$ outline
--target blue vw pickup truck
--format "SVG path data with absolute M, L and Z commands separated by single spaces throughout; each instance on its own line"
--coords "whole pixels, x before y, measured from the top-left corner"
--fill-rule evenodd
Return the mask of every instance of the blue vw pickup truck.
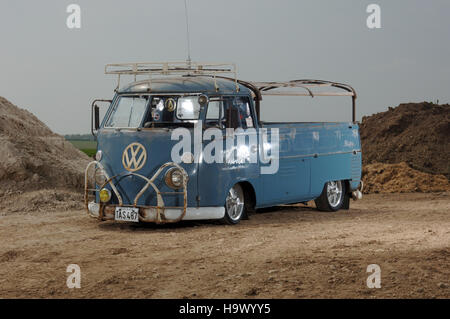
M 255 209 L 283 204 L 302 203 L 314 200 L 319 211 L 335 211 L 349 208 L 350 198 L 361 199 L 361 148 L 358 124 L 355 120 L 355 106 L 356 94 L 353 88 L 344 84 L 319 80 L 297 80 L 285 82 L 245 82 L 237 79 L 235 65 L 186 62 L 160 63 L 143 63 L 111 64 L 106 66 L 105 73 L 117 75 L 118 81 L 113 100 L 95 100 L 92 105 L 92 133 L 96 136 L 98 148 L 95 158 L 86 168 L 85 185 L 85 203 L 88 214 L 98 219 L 134 222 L 172 223 L 184 220 L 218 220 L 228 224 L 236 224 Z M 304 122 L 268 123 L 260 120 L 261 101 L 264 95 L 305 96 L 347 96 L 351 98 L 353 118 L 347 122 Z M 120 87 L 120 79 L 125 76 L 134 76 L 133 82 Z M 100 103 L 107 103 L 108 109 L 100 120 Z

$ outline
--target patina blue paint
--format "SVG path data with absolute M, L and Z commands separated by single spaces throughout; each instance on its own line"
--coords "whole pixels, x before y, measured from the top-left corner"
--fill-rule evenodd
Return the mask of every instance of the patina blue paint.
M 346 181 L 349 187 L 348 191 L 354 190 L 359 186 L 361 178 L 361 149 L 358 124 L 350 123 L 259 123 L 256 119 L 254 123 L 257 134 L 259 128 L 279 128 L 279 169 L 277 173 L 269 175 L 261 174 L 260 167 L 269 165 L 261 163 L 260 140 L 258 135 L 257 142 L 258 162 L 239 165 L 223 163 L 206 164 L 203 160 L 198 163 L 180 164 L 189 175 L 187 191 L 188 197 L 187 207 L 223 207 L 229 189 L 237 183 L 243 183 L 248 191 L 253 192 L 256 200 L 255 207 L 266 207 L 280 204 L 302 202 L 318 198 L 326 182 L 336 180 Z M 164 164 L 171 161 L 171 149 L 179 141 L 171 141 L 171 135 L 176 126 L 164 128 L 143 128 L 143 122 L 138 129 L 124 129 L 104 128 L 105 118 L 98 133 L 98 148 L 103 154 L 101 162 L 110 176 L 126 174 L 116 181 L 116 186 L 122 197 L 125 205 L 131 205 L 134 198 L 146 183 L 142 179 L 127 175 L 122 163 L 122 154 L 128 145 L 135 142 L 141 143 L 147 150 L 147 160 L 144 166 L 135 173 L 150 177 Z M 141 94 L 149 95 L 166 94 L 204 94 L 210 97 L 235 96 L 248 97 L 253 116 L 256 112 L 251 91 L 241 84 L 237 92 L 235 82 L 224 79 L 215 80 L 210 77 L 186 77 L 181 77 L 131 83 L 118 91 L 110 107 L 111 110 L 120 95 Z M 150 187 L 137 203 L 143 206 L 156 205 L 156 195 Z M 164 198 L 165 206 L 182 206 L 182 195 L 172 195 Z M 171 191 L 165 184 L 162 173 L 155 183 L 161 192 Z M 200 111 L 200 119 L 205 120 L 206 106 Z M 194 128 L 190 128 L 192 144 L 194 140 Z M 117 205 L 117 199 L 113 198 L 112 203 Z M 109 117 L 110 109 L 104 118 Z

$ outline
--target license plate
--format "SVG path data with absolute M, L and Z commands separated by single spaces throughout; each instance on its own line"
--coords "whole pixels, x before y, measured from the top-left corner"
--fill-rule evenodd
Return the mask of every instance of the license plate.
M 121 221 L 138 222 L 139 222 L 139 208 L 129 207 L 116 207 L 115 212 L 115 220 Z

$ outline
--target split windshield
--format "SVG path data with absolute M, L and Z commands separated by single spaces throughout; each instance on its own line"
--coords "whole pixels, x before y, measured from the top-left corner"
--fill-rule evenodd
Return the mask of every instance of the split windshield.
M 137 128 L 141 124 L 148 102 L 148 97 L 140 97 L 122 96 L 114 106 L 113 110 L 112 110 L 108 120 L 105 125 L 106 127 L 127 128 Z
M 160 126 L 163 124 L 172 124 L 195 123 L 199 118 L 200 110 L 200 106 L 198 102 L 198 96 L 152 96 L 147 95 L 143 96 L 121 96 L 113 107 L 108 119 L 105 123 L 105 127 L 124 128 L 136 128 L 142 126 L 146 127 Z

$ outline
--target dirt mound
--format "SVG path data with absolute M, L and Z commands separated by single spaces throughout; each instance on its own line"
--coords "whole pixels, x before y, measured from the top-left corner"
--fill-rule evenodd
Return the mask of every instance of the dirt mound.
M 13 193 L 0 197 L 1 202 L 0 205 L 0 217 L 3 213 L 24 212 L 37 212 L 60 211 L 64 211 L 70 209 L 81 209 L 84 207 L 83 202 L 82 190 L 49 189 L 48 189 L 33 191 Z
M 84 169 L 89 160 L 85 154 L 75 148 L 61 136 L 54 133 L 31 113 L 15 106 L 0 96 L 0 211 L 9 210 L 4 203 L 13 196 L 18 194 L 18 201 L 26 200 L 22 193 L 46 189 L 52 189 L 81 193 L 84 182 Z M 46 198 L 42 198 L 42 203 L 46 202 Z M 47 196 L 44 191 L 41 196 Z
M 388 111 L 379 113 L 363 118 L 360 128 L 363 154 L 363 164 L 368 164 L 376 162 L 387 163 L 396 163 L 405 162 L 413 168 L 425 172 L 435 174 L 443 174 L 450 179 L 450 104 L 440 105 L 424 102 L 422 103 L 415 103 L 401 104 L 395 108 L 389 107 Z
M 377 163 L 365 165 L 363 168 L 364 193 L 393 193 L 416 192 L 441 192 L 450 191 L 450 183 L 444 175 L 434 175 L 414 170 L 404 162 L 396 164 L 389 164 Z

